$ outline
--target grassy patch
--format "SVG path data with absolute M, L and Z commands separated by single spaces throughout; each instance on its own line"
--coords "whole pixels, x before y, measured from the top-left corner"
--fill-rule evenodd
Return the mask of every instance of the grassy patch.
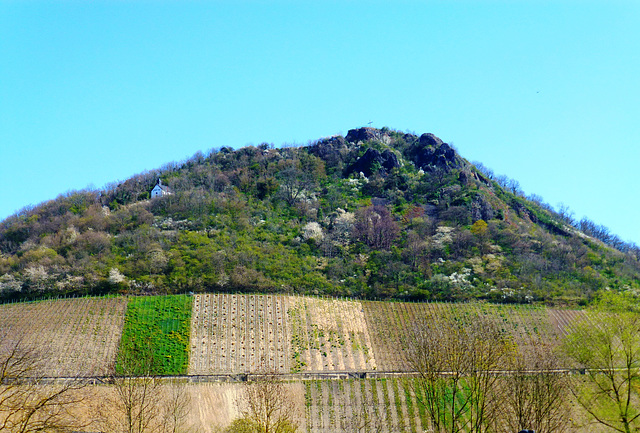
M 423 429 L 426 429 L 426 426 L 428 426 L 428 420 L 426 410 L 424 403 L 424 395 L 421 386 L 415 386 L 416 382 L 414 379 L 413 383 L 414 385 L 414 389 L 416 396 L 417 405 L 421 422 Z
M 166 375 L 183 374 L 187 372 L 189 353 L 189 341 L 192 301 L 192 297 L 185 295 L 173 295 L 169 296 L 137 297 L 129 299 L 116 368 L 117 374 L 138 375 Z
M 402 401 L 401 403 L 399 388 L 398 383 L 398 379 L 392 379 L 391 382 L 394 396 L 394 400 L 396 408 L 396 412 L 398 417 L 398 429 L 403 432 L 405 427 L 404 422 L 404 417 L 402 409 Z
M 414 412 L 413 401 L 410 390 L 410 386 L 407 379 L 402 380 L 402 387 L 404 391 L 405 396 L 405 400 L 410 424 L 412 433 L 417 431 L 416 426 L 415 414 Z

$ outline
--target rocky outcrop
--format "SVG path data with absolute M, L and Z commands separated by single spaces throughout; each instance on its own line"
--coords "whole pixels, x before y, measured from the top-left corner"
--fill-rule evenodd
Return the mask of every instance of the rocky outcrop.
M 472 172 L 471 174 L 473 178 L 477 181 L 489 186 L 491 185 L 491 181 L 481 174 L 477 172 Z
M 393 168 L 400 166 L 400 163 L 395 153 L 387 149 L 382 152 L 372 148 L 370 148 L 348 168 L 346 174 L 347 176 L 352 173 L 358 173 L 362 172 L 367 177 L 375 173 L 378 173 L 384 176 L 390 172 Z
M 516 211 L 517 215 L 521 218 L 529 221 L 533 223 L 538 223 L 538 219 L 536 216 L 529 208 L 519 201 L 513 200 L 511 203 L 511 207 Z
M 346 139 L 347 142 L 354 143 L 364 142 L 372 140 L 376 140 L 388 145 L 391 141 L 389 134 L 384 130 L 380 130 L 375 128 L 367 127 L 360 128 L 349 130 Z
M 471 204 L 471 213 L 472 221 L 475 222 L 481 219 L 485 221 L 488 221 L 496 217 L 496 213 L 491 205 L 482 195 L 477 195 Z
M 439 138 L 433 134 L 429 133 L 424 133 L 426 134 L 422 134 L 419 138 L 419 145 L 422 147 L 440 147 L 443 143 L 443 141 Z
M 412 147 L 410 151 L 412 161 L 417 167 L 427 171 L 437 168 L 449 170 L 463 167 L 464 161 L 457 155 L 455 150 L 451 146 L 444 142 L 439 138 L 432 134 L 422 134 L 417 142 Z
M 366 141 L 376 139 L 378 139 L 380 135 L 379 131 L 375 128 L 367 127 L 360 128 L 349 130 L 346 139 L 349 142 L 356 143 L 360 141 Z
M 345 155 L 348 151 L 348 146 L 344 137 L 339 135 L 319 140 L 314 144 L 309 147 L 309 152 L 314 155 L 326 161 L 330 161 Z

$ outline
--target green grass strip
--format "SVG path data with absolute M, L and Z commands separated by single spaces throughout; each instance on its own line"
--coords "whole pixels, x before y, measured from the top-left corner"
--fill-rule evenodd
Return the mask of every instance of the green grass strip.
M 368 410 L 364 410 L 364 408 L 368 406 L 370 404 L 367 400 L 366 379 L 361 379 L 359 380 L 360 384 L 361 404 L 363 409 L 362 411 L 364 425 L 367 426 L 369 425 L 369 414 Z
M 404 390 L 406 404 L 409 421 L 412 433 L 417 431 L 416 426 L 416 422 L 414 410 L 413 401 L 410 390 L 410 387 L 407 379 L 406 378 L 402 380 L 402 386 Z
M 311 410 L 313 402 L 313 399 L 310 381 L 305 381 L 305 407 L 306 429 L 307 433 L 311 433 L 313 424 L 313 420 Z
M 393 378 L 392 380 L 392 387 L 394 396 L 394 400 L 396 408 L 396 412 L 398 417 L 398 426 L 399 431 L 404 431 L 405 427 L 404 421 L 404 417 L 402 409 L 402 403 L 400 399 L 400 395 L 398 383 L 398 379 Z
M 192 297 L 184 295 L 134 297 L 129 300 L 119 350 L 116 368 L 118 374 L 139 376 L 144 375 L 169 375 L 186 374 L 189 360 L 189 343 L 192 302 Z
M 318 416 L 318 423 L 320 428 L 322 429 L 324 425 L 323 410 L 324 412 L 324 404 L 322 396 L 322 380 L 316 380 L 315 382 L 317 394 L 316 399 L 316 405 Z
M 382 378 L 378 380 L 383 391 L 383 395 L 385 416 L 387 420 L 387 425 L 390 431 L 395 431 L 392 421 L 392 416 L 390 410 L 391 410 L 390 406 L 391 406 L 389 395 L 389 391 L 387 383 L 387 379 Z
M 334 383 L 332 381 L 324 383 L 328 390 L 328 396 L 327 405 L 329 409 L 329 426 L 335 426 L 335 411 L 333 402 L 335 391 Z
M 377 388 L 377 380 L 373 379 L 372 378 L 369 382 L 371 389 L 370 393 L 372 397 L 372 403 L 375 410 L 376 415 L 377 414 L 379 410 L 379 402 Z
M 428 425 L 428 420 L 426 410 L 424 403 L 424 396 L 422 388 L 416 383 L 416 379 L 413 379 L 414 389 L 421 422 L 424 431 L 426 430 Z

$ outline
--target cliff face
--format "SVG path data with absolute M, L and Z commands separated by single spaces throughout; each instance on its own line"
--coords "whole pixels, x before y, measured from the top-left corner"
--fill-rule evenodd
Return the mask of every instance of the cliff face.
M 185 162 L 138 175 L 100 191 L 79 191 L 63 195 L 0 222 L 0 298 L 38 297 L 48 295 L 119 292 L 149 293 L 220 291 L 282 292 L 422 299 L 465 299 L 476 298 L 515 302 L 588 302 L 600 289 L 640 290 L 639 249 L 621 242 L 615 250 L 577 230 L 547 204 L 529 201 L 514 185 L 484 173 L 460 156 L 453 147 L 432 134 L 415 135 L 383 128 L 357 128 L 345 135 L 320 139 L 308 147 L 272 149 L 267 146 L 221 149 L 206 155 L 200 153 Z M 149 193 L 159 180 L 174 193 L 151 200 Z

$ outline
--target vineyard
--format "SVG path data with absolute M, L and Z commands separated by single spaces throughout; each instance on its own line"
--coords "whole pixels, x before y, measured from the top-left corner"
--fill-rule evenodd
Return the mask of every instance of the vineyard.
M 371 337 L 375 358 L 380 371 L 402 371 L 407 369 L 402 350 L 401 350 L 415 325 L 432 317 L 449 316 L 463 318 L 472 318 L 478 316 L 483 316 L 498 322 L 502 331 L 511 336 L 518 345 L 522 347 L 533 345 L 542 340 L 552 343 L 566 332 L 571 323 L 585 317 L 585 313 L 581 311 L 565 310 L 553 310 L 545 307 L 471 303 L 467 304 L 376 302 L 363 302 L 366 321 Z
M 376 366 L 361 303 L 356 301 L 324 300 L 313 298 L 273 295 L 208 295 L 195 295 L 191 323 L 190 374 L 204 374 L 249 372 L 266 368 L 273 371 L 282 372 L 349 370 L 374 370 Z
M 0 329 L 11 337 L 22 338 L 25 343 L 44 346 L 47 353 L 46 374 L 52 376 L 105 375 L 111 372 L 117 359 L 119 372 L 133 372 L 139 367 L 152 374 L 186 374 L 195 375 L 247 373 L 266 368 L 280 373 L 351 371 L 406 371 L 402 348 L 413 327 L 422 320 L 449 315 L 469 319 L 480 315 L 495 321 L 522 348 L 542 340 L 552 342 L 567 332 L 571 324 L 588 317 L 583 311 L 550 309 L 538 306 L 516 306 L 481 303 L 458 304 L 361 301 L 278 295 L 203 294 L 192 296 L 184 295 L 119 298 L 85 298 L 0 305 Z
M 513 337 L 520 346 L 532 345 L 541 340 L 552 342 L 565 332 L 572 322 L 586 316 L 580 311 L 547 309 L 543 307 L 484 304 L 406 303 L 344 300 L 276 295 L 246 295 L 208 294 L 194 296 L 192 321 L 189 374 L 242 373 L 264 368 L 283 373 L 310 371 L 402 371 L 407 369 L 401 350 L 414 325 L 431 317 L 448 315 L 471 318 L 479 314 L 498 322 L 503 331 Z
M 413 386 L 413 378 L 390 372 L 408 371 L 401 348 L 416 324 L 438 317 L 451 317 L 466 321 L 481 316 L 493 321 L 519 346 L 526 350 L 542 341 L 553 343 L 567 333 L 573 323 L 591 317 L 583 311 L 551 309 L 537 306 L 498 305 L 482 303 L 456 304 L 361 301 L 278 295 L 204 294 L 118 298 L 85 298 L 0 305 L 0 330 L 7 339 L 20 339 L 29 345 L 43 347 L 46 353 L 45 374 L 54 377 L 108 375 L 115 369 L 122 374 L 199 375 L 250 373 L 266 368 L 282 373 L 299 373 L 287 385 L 294 393 L 299 409 L 299 431 L 310 433 L 341 431 L 381 432 L 424 432 L 430 428 L 420 389 Z M 214 426 L 224 427 L 238 415 L 236 403 L 242 383 L 188 383 L 190 379 L 181 378 L 162 386 L 165 393 L 172 386 L 182 386 L 190 396 L 189 424 L 208 432 Z M 110 390 L 105 385 L 86 388 L 97 403 Z M 352 372 L 349 379 L 342 373 L 339 380 L 314 380 L 334 372 Z M 596 431 L 584 423 L 569 431 Z M 362 372 L 375 372 L 364 378 L 356 379 Z
M 293 359 L 292 372 L 306 370 L 310 371 L 345 370 L 360 371 L 377 369 L 361 301 L 329 300 L 301 297 L 290 297 L 290 307 L 288 311 L 288 318 L 291 324 L 292 346 L 292 355 Z
M 113 369 L 122 331 L 127 302 L 126 298 L 80 298 L 59 300 L 0 305 L 0 329 L 5 339 L 21 339 L 22 343 L 30 347 L 36 347 L 43 352 L 45 362 L 43 373 L 49 376 L 96 376 L 106 375 Z
M 288 297 L 284 296 L 258 295 L 207 295 L 194 296 L 191 324 L 191 337 L 189 374 L 229 373 L 254 371 L 260 367 L 279 372 L 289 372 L 291 363 L 290 355 L 291 335 L 287 322 Z
M 344 381 L 314 381 L 306 382 L 305 409 L 306 429 L 307 433 L 316 433 L 340 431 L 391 432 L 400 431 L 422 432 L 428 429 L 424 407 L 420 405 L 408 379 L 352 379 Z
M 368 433 L 420 433 L 432 431 L 427 411 L 423 403 L 424 399 L 423 391 L 409 378 L 389 378 L 385 379 L 363 379 L 308 381 L 304 382 L 305 390 L 305 413 L 304 422 L 298 431 L 309 433 L 326 433 L 340 431 L 346 431 Z M 609 430 L 601 425 L 594 423 L 580 414 L 575 406 L 570 406 L 565 416 L 571 421 L 566 433 L 603 433 Z

